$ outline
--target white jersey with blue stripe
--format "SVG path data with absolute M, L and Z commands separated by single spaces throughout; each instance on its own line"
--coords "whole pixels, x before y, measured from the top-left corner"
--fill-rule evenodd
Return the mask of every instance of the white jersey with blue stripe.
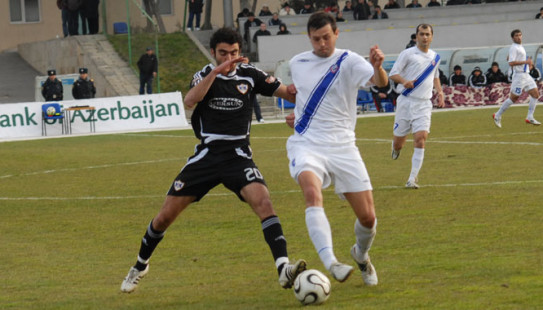
M 391 76 L 398 74 L 408 81 L 416 80 L 434 60 L 436 55 L 436 52 L 430 49 L 426 54 L 417 47 L 415 46 L 404 50 L 400 53 L 389 74 Z M 409 97 L 420 99 L 431 99 L 432 95 L 432 90 L 434 86 L 434 78 L 439 78 L 439 71 L 437 70 L 439 66 L 439 61 L 435 66 L 434 70 L 409 94 Z M 405 88 L 402 84 L 398 84 L 397 89 L 398 93 L 402 93 Z
M 523 46 L 519 44 L 515 43 L 513 43 L 510 48 L 509 51 L 508 62 L 519 61 L 526 61 L 526 52 Z M 520 64 L 522 65 L 518 65 L 512 66 L 514 73 L 523 73 L 529 72 L 529 69 L 527 64 Z
M 317 56 L 311 51 L 304 52 L 293 57 L 290 61 L 290 69 L 293 82 L 297 90 L 295 112 L 295 130 L 294 139 L 304 139 L 313 143 L 323 145 L 334 145 L 350 143 L 354 144 L 357 108 L 356 104 L 358 91 L 360 87 L 370 86 L 370 80 L 374 73 L 372 65 L 361 56 L 349 50 L 336 49 L 330 57 L 325 58 Z

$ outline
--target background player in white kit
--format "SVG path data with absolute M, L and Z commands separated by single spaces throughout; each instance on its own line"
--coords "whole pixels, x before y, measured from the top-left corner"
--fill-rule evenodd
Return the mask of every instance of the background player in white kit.
M 431 100 L 433 87 L 438 93 L 438 107 L 444 107 L 444 98 L 439 77 L 439 55 L 429 48 L 433 38 L 433 28 L 428 24 L 419 24 L 416 29 L 416 46 L 412 47 L 401 52 L 393 66 L 390 72 L 390 79 L 397 83 L 397 90 L 401 94 L 397 99 L 397 104 L 393 131 L 392 158 L 397 160 L 401 150 L 405 144 L 407 135 L 412 131 L 414 142 L 414 150 L 410 175 L 406 184 L 407 188 L 418 188 L 417 180 L 418 174 L 423 164 L 425 145 L 430 130 L 432 105 Z
M 511 32 L 511 37 L 514 43 L 510 46 L 508 60 L 513 72 L 513 77 L 509 97 L 502 105 L 498 111 L 493 116 L 494 122 L 497 127 L 501 129 L 501 116 L 512 104 L 516 102 L 523 91 L 527 91 L 529 93 L 530 97 L 528 113 L 525 121 L 527 124 L 540 125 L 542 124 L 533 118 L 539 94 L 538 89 L 536 84 L 529 74 L 529 67 L 533 63 L 532 59 L 526 57 L 526 52 L 522 45 L 522 32 L 516 29 Z
M 317 12 L 309 18 L 307 28 L 309 37 L 313 50 L 298 54 L 290 60 L 292 79 L 297 91 L 295 113 L 287 118 L 287 123 L 296 130 L 288 140 L 287 150 L 290 163 L 289 167 L 291 175 L 298 183 L 302 189 L 306 205 L 305 218 L 309 235 L 324 265 L 336 280 L 343 282 L 353 273 L 353 266 L 340 263 L 334 255 L 330 225 L 324 211 L 322 189 L 327 187 L 333 182 L 335 186 L 335 191 L 340 197 L 348 200 L 357 218 L 354 227 L 356 242 L 351 250 L 351 254 L 361 270 L 364 281 L 367 285 L 376 285 L 379 281 L 368 254 L 376 233 L 377 224 L 370 180 L 365 166 L 355 142 L 356 108 L 356 98 L 359 87 L 375 84 L 380 87 L 386 86 L 388 82 L 386 73 L 382 67 L 384 56 L 376 45 L 370 49 L 370 63 L 359 55 L 351 51 L 334 48 L 339 33 L 334 16 L 324 12 Z

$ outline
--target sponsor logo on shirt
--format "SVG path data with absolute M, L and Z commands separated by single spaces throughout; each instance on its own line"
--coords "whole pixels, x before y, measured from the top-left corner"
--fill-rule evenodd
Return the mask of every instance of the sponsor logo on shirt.
M 216 110 L 231 111 L 237 110 L 242 108 L 243 106 L 243 101 L 239 99 L 235 98 L 214 98 L 209 101 L 209 107 Z

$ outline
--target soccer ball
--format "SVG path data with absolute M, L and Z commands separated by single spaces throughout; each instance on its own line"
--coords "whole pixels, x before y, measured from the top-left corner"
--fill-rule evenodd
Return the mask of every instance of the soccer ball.
M 329 298 L 331 291 L 331 284 L 328 278 L 324 274 L 319 271 L 314 269 L 310 269 L 299 274 L 294 283 L 294 289 L 295 297 L 304 305 L 314 305 L 323 303 Z
M 56 110 L 55 107 L 51 106 L 47 108 L 46 112 L 48 116 L 54 116 L 56 114 Z

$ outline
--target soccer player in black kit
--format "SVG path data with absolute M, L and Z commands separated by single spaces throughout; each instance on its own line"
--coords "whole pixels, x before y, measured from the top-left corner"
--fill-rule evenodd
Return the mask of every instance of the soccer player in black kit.
M 250 64 L 242 64 L 245 58 L 240 56 L 242 45 L 242 38 L 236 30 L 228 28 L 221 28 L 212 35 L 210 42 L 210 50 L 218 65 L 209 64 L 194 75 L 189 92 L 185 96 L 184 102 L 189 109 L 196 106 L 191 119 L 194 132 L 200 143 L 172 184 L 161 209 L 148 226 L 142 241 L 136 264 L 129 271 L 121 286 L 121 291 L 129 293 L 136 289 L 140 279 L 148 273 L 151 254 L 162 239 L 166 230 L 186 207 L 204 197 L 208 191 L 221 183 L 237 195 L 239 199 L 249 204 L 260 220 L 265 239 L 271 250 L 279 275 L 279 283 L 284 288 L 290 288 L 298 274 L 306 269 L 306 262 L 302 259 L 291 265 L 288 258 L 286 240 L 283 234 L 281 225 L 273 208 L 269 193 L 262 175 L 253 161 L 249 138 L 253 106 L 251 98 L 254 94 L 259 93 L 265 96 L 278 96 L 292 102 L 295 100 L 295 88 L 285 86 L 278 80 Z

